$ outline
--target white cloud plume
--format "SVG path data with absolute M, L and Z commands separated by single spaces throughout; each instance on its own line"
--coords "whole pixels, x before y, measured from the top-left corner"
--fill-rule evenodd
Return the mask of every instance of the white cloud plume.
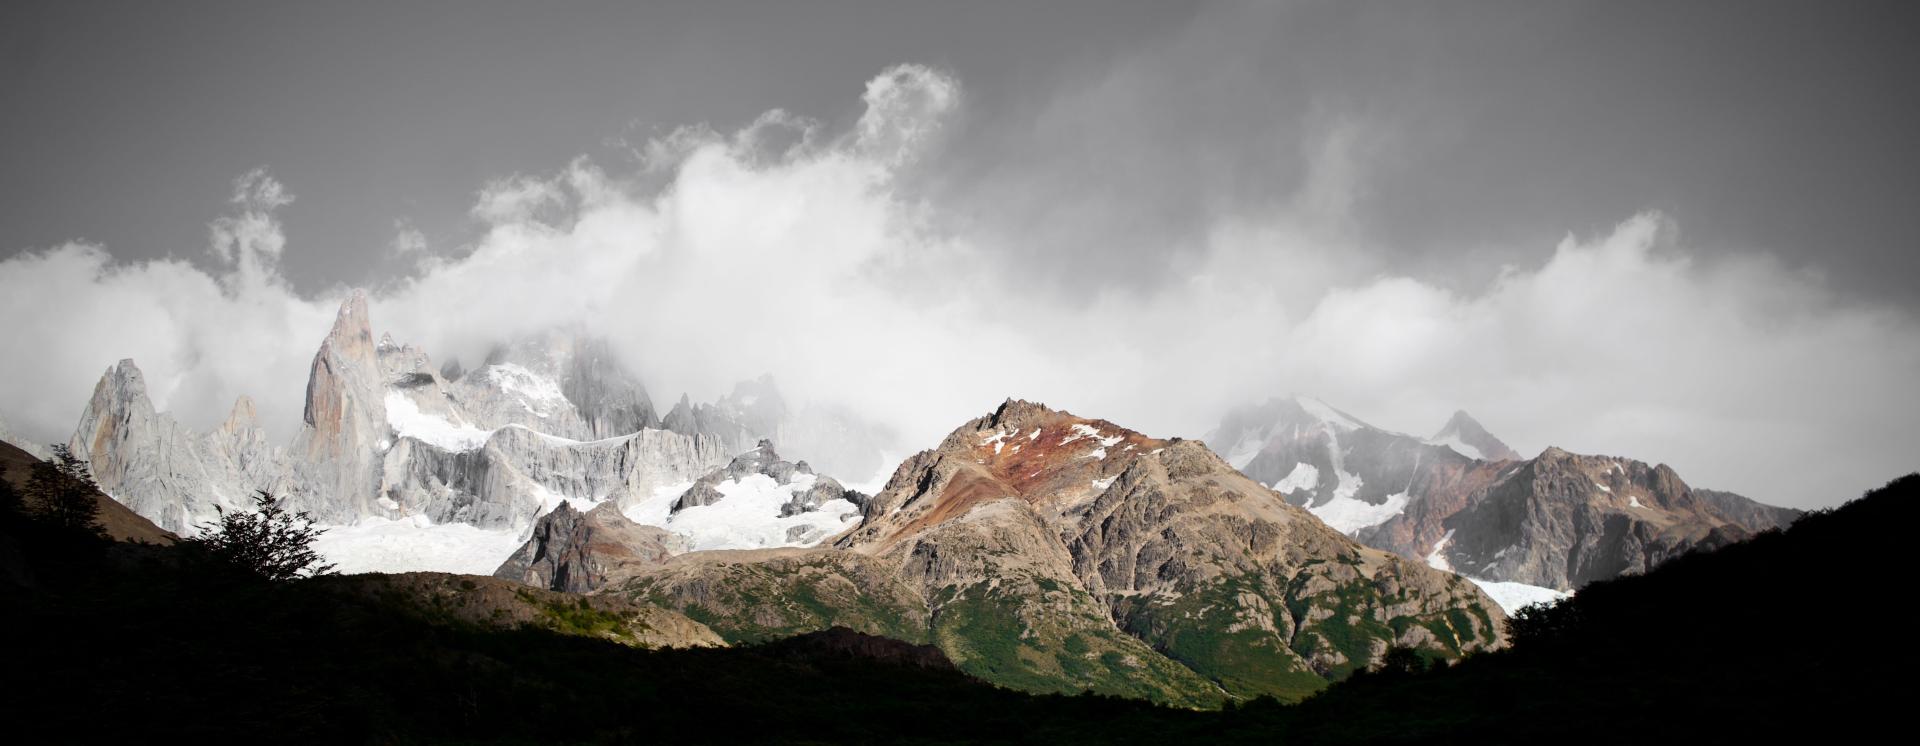
M 795 395 L 851 407 L 903 431 L 917 447 L 1008 396 L 1034 398 L 1164 435 L 1199 436 L 1231 405 L 1289 390 L 1317 394 L 1384 425 L 1425 432 L 1463 405 L 1522 449 L 1556 445 L 1671 462 L 1692 481 L 1787 503 L 1830 502 L 1898 472 L 1919 443 L 1899 425 L 1920 415 L 1904 377 L 1920 369 L 1920 328 L 1907 314 L 1848 306 L 1824 294 L 1817 282 L 1765 262 L 1695 262 L 1657 215 L 1633 216 L 1605 236 L 1565 240 L 1537 265 L 1490 272 L 1483 289 L 1463 291 L 1388 273 L 1344 232 L 1342 216 L 1364 190 L 1372 129 L 1334 116 L 1302 142 L 1309 175 L 1293 201 L 1216 218 L 1200 245 L 1169 262 L 1170 281 L 1147 288 L 1006 283 L 1009 231 L 955 231 L 940 205 L 898 184 L 903 168 L 922 160 L 961 105 L 959 82 L 929 67 L 899 66 L 868 83 L 864 113 L 847 133 L 828 138 L 816 122 L 776 111 L 731 134 L 689 126 L 647 143 L 636 173 L 618 173 L 582 157 L 547 175 L 512 175 L 484 186 L 471 213 L 484 229 L 469 247 L 420 257 L 416 275 L 382 288 L 373 299 L 374 324 L 443 358 L 472 359 L 499 339 L 571 322 L 608 334 L 663 401 L 685 391 L 710 399 L 735 381 L 771 371 Z M 0 261 L 7 319 L 0 407 L 22 431 L 65 434 L 99 372 L 118 357 L 135 356 L 154 380 L 157 403 L 200 425 L 217 421 L 234 394 L 254 394 L 279 437 L 291 437 L 308 362 L 338 297 L 299 298 L 277 273 L 285 240 L 275 213 L 292 198 L 262 171 L 241 179 L 236 213 L 213 224 L 214 273 L 177 260 L 117 266 L 100 247 L 72 244 Z
M 278 262 L 287 242 L 274 211 L 291 203 L 293 197 L 263 169 L 255 169 L 235 181 L 234 212 L 211 222 L 209 250 L 216 267 L 211 273 L 178 258 L 128 264 L 116 263 L 102 247 L 75 242 L 0 261 L 0 314 L 13 321 L 0 336 L 0 344 L 10 351 L 0 363 L 6 386 L 0 393 L 0 408 L 21 432 L 48 442 L 65 440 L 101 373 L 120 358 L 132 357 L 143 367 L 155 403 L 201 428 L 222 419 L 238 394 L 259 394 L 261 415 L 287 434 L 300 415 L 301 399 L 273 388 L 298 389 L 331 313 L 330 303 L 296 298 L 279 272 Z

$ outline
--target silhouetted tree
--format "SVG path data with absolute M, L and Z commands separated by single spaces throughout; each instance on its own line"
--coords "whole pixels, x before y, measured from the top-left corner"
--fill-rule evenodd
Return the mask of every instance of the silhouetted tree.
M 22 510 L 22 501 L 19 493 L 11 482 L 6 479 L 6 470 L 4 466 L 0 466 L 0 518 L 11 518 L 20 514 Z
M 199 525 L 201 535 L 183 541 L 204 551 L 212 558 L 276 581 L 331 573 L 335 565 L 325 564 L 313 545 L 324 530 L 315 527 L 309 514 L 303 511 L 289 512 L 272 493 L 261 490 L 254 494 L 254 512 L 230 511 L 217 507 L 219 521 Z
M 1550 604 L 1535 603 L 1523 607 L 1510 616 L 1508 624 L 1509 635 L 1515 646 L 1543 645 L 1572 636 L 1582 628 L 1584 622 L 1582 605 L 1568 603 Z
M 98 524 L 98 486 L 92 477 L 88 463 L 74 456 L 66 445 L 54 444 L 52 460 L 34 464 L 25 492 L 30 513 L 41 520 L 58 527 L 104 537 L 104 531 Z
M 1429 669 L 1428 662 L 1418 651 L 1411 648 L 1403 647 L 1393 647 L 1384 655 L 1378 671 L 1382 674 L 1389 675 L 1409 675 L 1423 673 Z

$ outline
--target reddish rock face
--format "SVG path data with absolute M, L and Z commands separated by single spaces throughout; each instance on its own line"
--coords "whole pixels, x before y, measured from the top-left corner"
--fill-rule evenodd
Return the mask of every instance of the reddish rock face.
M 331 330 L 323 340 L 311 366 L 304 413 L 305 426 L 292 447 L 298 476 L 292 480 L 292 504 L 324 521 L 349 521 L 377 513 L 373 504 L 380 482 L 380 456 L 388 431 L 382 379 L 364 293 L 356 289 L 342 304 Z
M 1362 546 L 1235 470 L 1199 442 L 1152 438 L 1102 420 L 1079 417 L 1029 402 L 1008 401 L 992 414 L 961 426 L 939 446 L 909 459 L 867 507 L 863 524 L 842 537 L 837 546 L 891 560 L 925 589 L 939 627 L 942 599 L 993 598 L 1026 624 L 1033 639 L 1079 635 L 1125 649 L 1121 629 L 1154 646 L 1174 646 L 1184 660 L 1209 660 L 1195 670 L 1209 678 L 1245 678 L 1244 691 L 1297 696 L 1319 680 L 1365 666 L 1392 645 L 1438 647 L 1451 654 L 1500 644 L 1499 610 L 1469 582 Z M 1231 637 L 1230 649 L 1181 647 Z M 1356 617 L 1337 616 L 1331 608 L 1354 603 Z M 1379 625 L 1368 632 L 1348 630 L 1348 624 Z M 1046 589 L 1067 590 L 1056 599 Z M 1444 629 L 1445 644 L 1431 630 Z
M 930 509 L 903 526 L 872 520 L 885 515 L 891 507 L 867 509 L 872 526 L 867 535 L 907 536 L 966 514 L 980 503 L 1015 496 L 1045 514 L 1058 515 L 1095 497 L 1139 456 L 1164 448 L 1169 442 L 1148 437 L 1104 420 L 1082 418 L 1029 402 L 1008 401 L 993 414 L 954 431 L 935 452 L 957 466 Z M 900 494 L 891 482 L 886 492 Z M 904 467 L 894 477 L 910 471 Z
M 351 446 L 372 444 L 354 442 L 384 427 L 385 411 L 381 396 L 380 374 L 364 293 L 356 290 L 341 306 L 332 329 L 322 342 L 310 370 L 304 420 L 311 433 L 306 438 L 306 453 L 313 458 L 340 458 Z

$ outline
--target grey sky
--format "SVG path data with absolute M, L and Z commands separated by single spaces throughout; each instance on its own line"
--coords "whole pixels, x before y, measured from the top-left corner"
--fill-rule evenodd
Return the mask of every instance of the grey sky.
M 607 141 L 700 122 L 731 129 L 776 106 L 830 122 L 856 117 L 860 85 L 887 65 L 911 60 L 964 72 L 969 88 L 986 98 L 1032 96 L 1065 66 L 1094 64 L 1179 25 L 1185 12 L 1167 3 L 1062 3 L 1038 10 L 1022 3 L 769 2 L 563 3 L 551 8 L 522 2 L 226 3 L 28 2 L 6 4 L 4 84 L 0 84 L 0 153 L 0 250 L 11 252 L 83 237 L 128 258 L 197 253 L 235 175 L 264 164 L 299 193 L 301 207 L 286 214 L 288 230 L 314 249 L 288 256 L 286 271 L 301 290 L 376 282 L 395 270 L 380 263 L 397 219 L 411 220 L 434 241 L 464 241 L 473 193 L 489 179 L 518 172 L 550 172 L 578 153 L 611 153 Z
M 871 71 L 909 59 L 956 72 L 977 105 L 952 169 L 966 190 L 1001 191 L 1009 177 L 1137 206 L 1138 220 L 1114 227 L 1131 240 L 1081 231 L 1077 240 L 1126 251 L 1111 280 L 1137 283 L 1223 201 L 1259 204 L 1298 179 L 1298 154 L 1281 144 L 1313 105 L 1358 112 L 1392 127 L 1387 157 L 1360 214 L 1374 242 L 1422 271 L 1444 272 L 1461 252 L 1507 257 L 1496 247 L 1600 228 L 1633 211 L 1656 206 L 1681 222 L 1696 247 L 1767 251 L 1831 276 L 1841 290 L 1913 305 L 1920 229 L 1920 110 L 1910 72 L 1920 67 L 1912 4 L 1855 2 L 1842 5 L 1742 1 L 1673 3 L 1295 3 L 1255 9 L 1175 3 L 576 3 L 541 9 L 522 3 L 8 3 L 0 123 L 0 249 L 9 252 L 85 237 L 126 258 L 195 253 L 233 175 L 266 163 L 302 197 L 284 220 L 309 250 L 289 255 L 286 270 L 298 289 L 376 282 L 396 269 L 381 262 L 396 220 L 410 220 L 434 242 L 459 243 L 476 186 L 504 173 L 544 171 L 630 132 L 697 122 L 734 127 L 772 106 L 832 122 L 858 114 L 848 101 Z M 1084 81 L 1115 73 L 1119 64 L 1138 76 L 1094 109 L 1128 117 L 1100 122 L 1037 119 Z M 1083 137 L 1100 148 L 1036 174 L 1031 152 L 1056 145 L 1047 138 Z M 1059 206 L 1031 201 L 1011 208 L 1022 227 Z M 1009 210 L 983 196 L 981 210 Z
M 1010 395 L 1038 398 L 1162 434 L 1200 435 L 1231 404 L 1294 391 L 1318 395 L 1377 424 L 1425 434 L 1462 405 L 1523 452 L 1551 445 L 1672 462 L 1691 481 L 1790 505 L 1826 504 L 1920 464 L 1920 402 L 1908 383 L 1919 370 L 1920 112 L 1911 75 L 1920 65 L 1911 3 L 1638 2 L 966 3 L 674 3 L 7 3 L 0 26 L 0 282 L 20 323 L 0 343 L 45 353 L 6 361 L 0 413 L 22 431 L 57 438 L 105 363 L 135 355 L 166 405 L 197 426 L 217 420 L 236 393 L 253 394 L 279 436 L 296 412 L 299 378 L 342 286 L 373 286 L 376 322 L 446 358 L 523 325 L 593 317 L 664 398 L 771 371 L 802 394 L 868 409 L 925 438 Z M 752 124 L 772 108 L 813 121 L 817 140 L 785 154 L 770 149 L 783 127 Z M 296 195 L 231 202 L 238 177 L 266 167 L 242 185 Z M 403 226 L 425 237 L 423 252 L 391 249 Z M 650 171 L 637 152 L 669 146 L 669 169 Z

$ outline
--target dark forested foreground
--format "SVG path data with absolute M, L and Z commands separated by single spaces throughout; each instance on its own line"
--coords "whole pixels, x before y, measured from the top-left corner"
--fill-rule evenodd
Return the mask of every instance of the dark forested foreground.
M 1398 655 L 1399 669 L 1359 675 L 1296 707 L 1258 701 L 1216 712 L 1191 712 L 1094 697 L 1034 697 L 998 689 L 953 672 L 934 651 L 836 630 L 751 648 L 646 651 L 556 629 L 475 624 L 365 589 L 370 578 L 334 577 L 276 583 L 228 569 L 187 547 L 136 546 L 10 514 L 0 538 L 8 687 L 0 711 L 15 742 L 229 740 L 373 742 L 964 742 L 968 741 L 1081 742 L 1684 742 L 1769 741 L 1797 731 L 1838 738 L 1899 722 L 1917 659 L 1905 635 L 1909 549 L 1920 476 L 1908 476 L 1837 510 L 1810 514 L 1788 531 L 1673 561 L 1647 575 L 1590 585 L 1569 603 L 1515 620 L 1515 648 L 1429 671 Z

